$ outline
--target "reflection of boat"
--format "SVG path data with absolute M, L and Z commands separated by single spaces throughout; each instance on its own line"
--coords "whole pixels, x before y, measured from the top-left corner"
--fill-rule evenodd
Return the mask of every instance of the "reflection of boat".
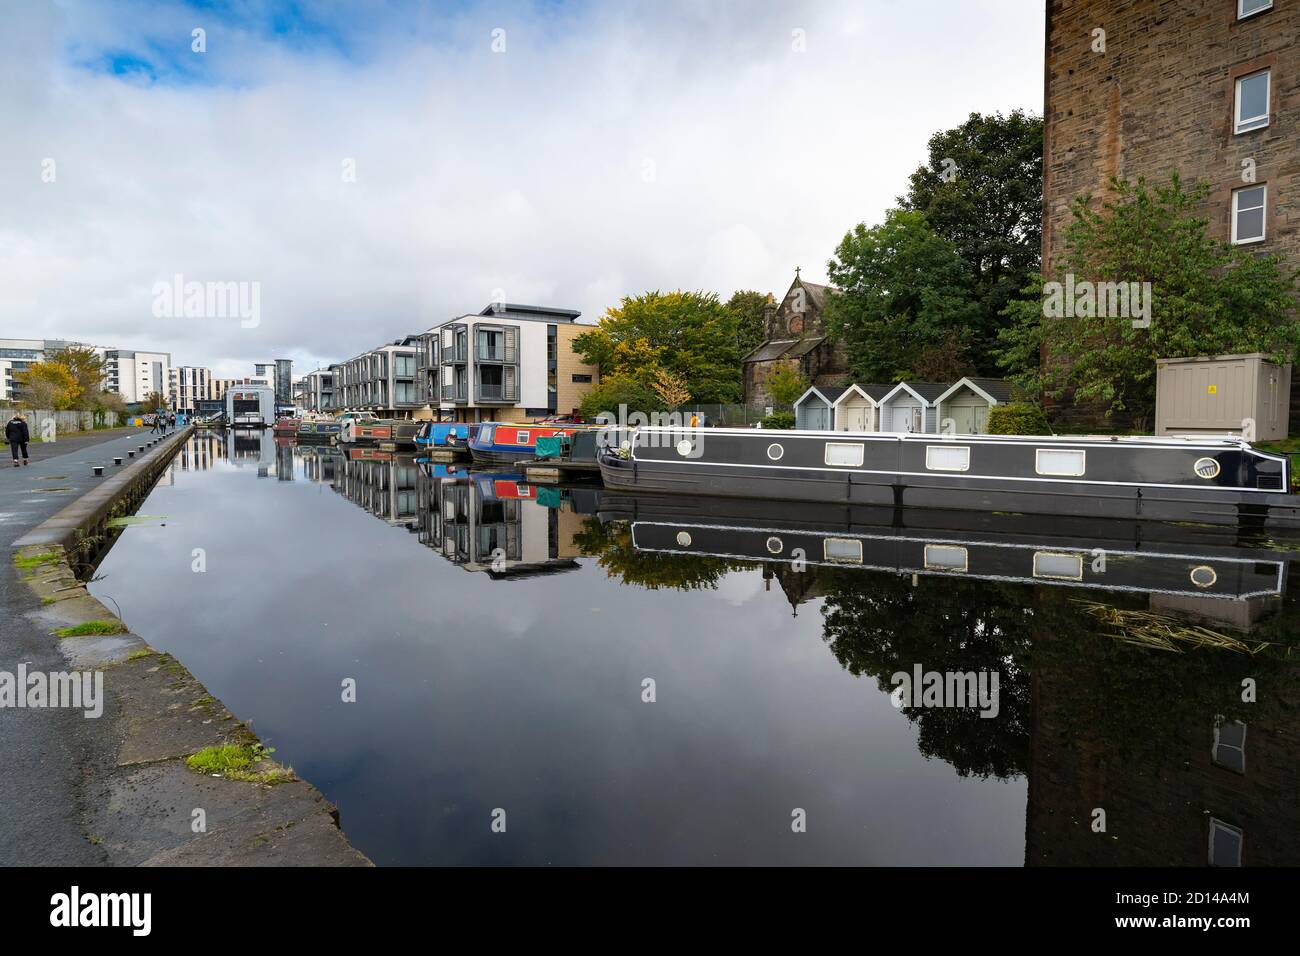
M 475 461 L 488 464 L 506 464 L 533 459 L 537 454 L 538 439 L 573 436 L 579 430 L 595 430 L 592 426 L 552 424 L 481 423 L 468 440 L 468 447 Z
M 435 422 L 431 421 L 423 423 L 414 439 L 415 444 L 419 447 L 436 447 L 441 448 L 456 444 L 458 439 L 461 445 L 468 440 L 472 425 L 465 423 Z
M 1257 451 L 1237 437 L 1170 438 L 965 436 L 955 439 L 917 434 L 641 427 L 633 433 L 626 459 L 612 450 L 601 455 L 601 472 L 606 487 L 642 491 L 1004 512 L 1232 523 L 1242 519 L 1300 525 L 1300 500 L 1288 494 L 1288 459 Z
M 893 509 L 736 500 L 605 493 L 600 500 L 601 519 L 629 521 L 636 550 L 802 565 L 848 567 L 907 574 L 956 576 L 980 579 L 1237 600 L 1280 595 L 1285 590 L 1286 557 L 1273 550 L 1238 546 L 1229 534 L 1186 527 L 1167 527 L 1165 539 L 1151 533 L 1165 528 L 1141 522 L 1088 520 L 1075 529 L 1042 531 L 1025 517 Z

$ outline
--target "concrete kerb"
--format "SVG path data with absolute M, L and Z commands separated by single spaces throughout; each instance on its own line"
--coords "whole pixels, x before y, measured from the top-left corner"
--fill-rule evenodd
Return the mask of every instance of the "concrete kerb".
M 351 846 L 338 826 L 338 810 L 313 786 L 266 756 L 260 740 L 171 655 L 156 651 L 92 594 L 73 572 L 70 549 L 78 549 L 88 529 L 103 529 L 111 512 L 125 500 L 137 507 L 188 435 L 189 429 L 153 448 L 127 472 L 115 474 L 14 543 L 12 552 L 18 575 L 41 603 L 29 616 L 52 637 L 73 669 L 103 671 L 112 731 L 107 744 L 116 750 L 98 774 L 87 768 L 90 814 L 86 827 L 114 865 L 372 865 L 366 857 Z M 232 743 L 253 748 L 259 760 L 239 775 L 201 774 L 186 767 L 186 758 L 200 750 Z M 195 831 L 191 817 L 195 809 L 214 809 L 203 831 Z M 80 625 L 91 633 L 60 637 L 57 632 Z

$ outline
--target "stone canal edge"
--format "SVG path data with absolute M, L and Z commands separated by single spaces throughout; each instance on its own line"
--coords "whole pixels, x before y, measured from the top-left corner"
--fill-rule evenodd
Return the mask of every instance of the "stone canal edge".
M 98 845 L 109 865 L 255 865 L 370 866 L 371 861 L 351 845 L 340 829 L 337 809 L 313 786 L 267 756 L 259 740 L 174 657 L 158 651 L 127 629 L 119 617 L 93 596 L 73 572 L 71 559 L 107 539 L 110 519 L 135 511 L 193 429 L 186 429 L 159 444 L 13 543 L 13 560 L 20 578 L 35 595 L 37 607 L 28 615 L 57 642 L 71 670 L 103 672 L 104 708 L 98 735 L 102 751 L 82 768 L 87 838 Z M 237 760 L 216 762 L 219 772 L 191 769 L 189 757 L 215 753 L 207 748 L 223 748 Z

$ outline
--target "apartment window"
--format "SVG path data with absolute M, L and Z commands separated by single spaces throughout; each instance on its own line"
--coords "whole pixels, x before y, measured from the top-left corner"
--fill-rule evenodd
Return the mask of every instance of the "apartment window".
M 1217 765 L 1241 774 L 1245 774 L 1245 765 L 1244 746 L 1246 734 L 1246 725 L 1239 721 L 1226 721 L 1219 717 L 1214 728 L 1214 739 L 1212 753 L 1212 760 Z
M 478 352 L 477 356 L 480 360 L 497 361 L 504 361 L 504 345 L 505 336 L 503 331 L 497 330 L 479 329 L 477 333 L 478 343 Z
M 397 355 L 394 357 L 395 363 L 395 375 L 401 377 L 412 377 L 415 373 L 415 357 L 412 355 Z
M 571 377 L 573 383 L 582 384 L 592 383 L 592 375 L 575 373 Z
M 1267 186 L 1261 185 L 1236 190 L 1233 194 L 1232 225 L 1232 243 L 1237 244 L 1246 244 L 1264 241 L 1266 234 L 1266 208 Z
M 1236 83 L 1235 116 L 1235 132 L 1239 134 L 1269 126 L 1270 70 L 1239 78 Z
M 1238 0 L 1238 19 L 1244 19 L 1273 8 L 1273 0 Z

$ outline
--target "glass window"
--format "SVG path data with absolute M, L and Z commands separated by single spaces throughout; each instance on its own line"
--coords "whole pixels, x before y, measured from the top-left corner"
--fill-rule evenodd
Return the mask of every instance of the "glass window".
M 1081 580 L 1083 576 L 1082 566 L 1083 562 L 1082 556 L 1075 554 L 1044 552 L 1036 552 L 1033 557 L 1033 577 L 1040 578 L 1066 580 Z
M 1240 866 L 1243 837 L 1243 830 L 1212 817 L 1210 821 L 1209 844 L 1209 864 L 1213 866 Z
M 1066 450 L 1038 449 L 1036 453 L 1036 470 L 1039 475 L 1070 477 L 1077 477 L 1085 474 L 1085 450 Z
M 826 465 L 849 467 L 860 467 L 863 463 L 864 445 L 856 443 L 832 443 L 826 443 L 824 460 Z
M 1238 0 L 1238 19 L 1242 19 L 1272 8 L 1273 4 L 1273 0 Z
M 1270 71 L 1264 71 L 1236 80 L 1236 95 L 1235 132 L 1241 133 L 1269 126 Z
M 963 472 L 969 470 L 970 448 L 963 446 L 948 446 L 940 445 L 926 447 L 926 468 L 931 470 Z
M 927 569 L 934 570 L 966 571 L 968 567 L 968 556 L 967 549 L 961 546 L 941 545 L 926 545 L 924 551 L 924 564 Z
M 849 563 L 861 563 L 863 554 L 862 540 L 838 538 L 826 538 L 824 542 L 824 557 L 826 561 Z
M 1233 194 L 1233 215 L 1232 240 L 1234 244 L 1244 244 L 1263 241 L 1266 236 L 1266 206 L 1267 186 L 1260 185 L 1236 190 Z

